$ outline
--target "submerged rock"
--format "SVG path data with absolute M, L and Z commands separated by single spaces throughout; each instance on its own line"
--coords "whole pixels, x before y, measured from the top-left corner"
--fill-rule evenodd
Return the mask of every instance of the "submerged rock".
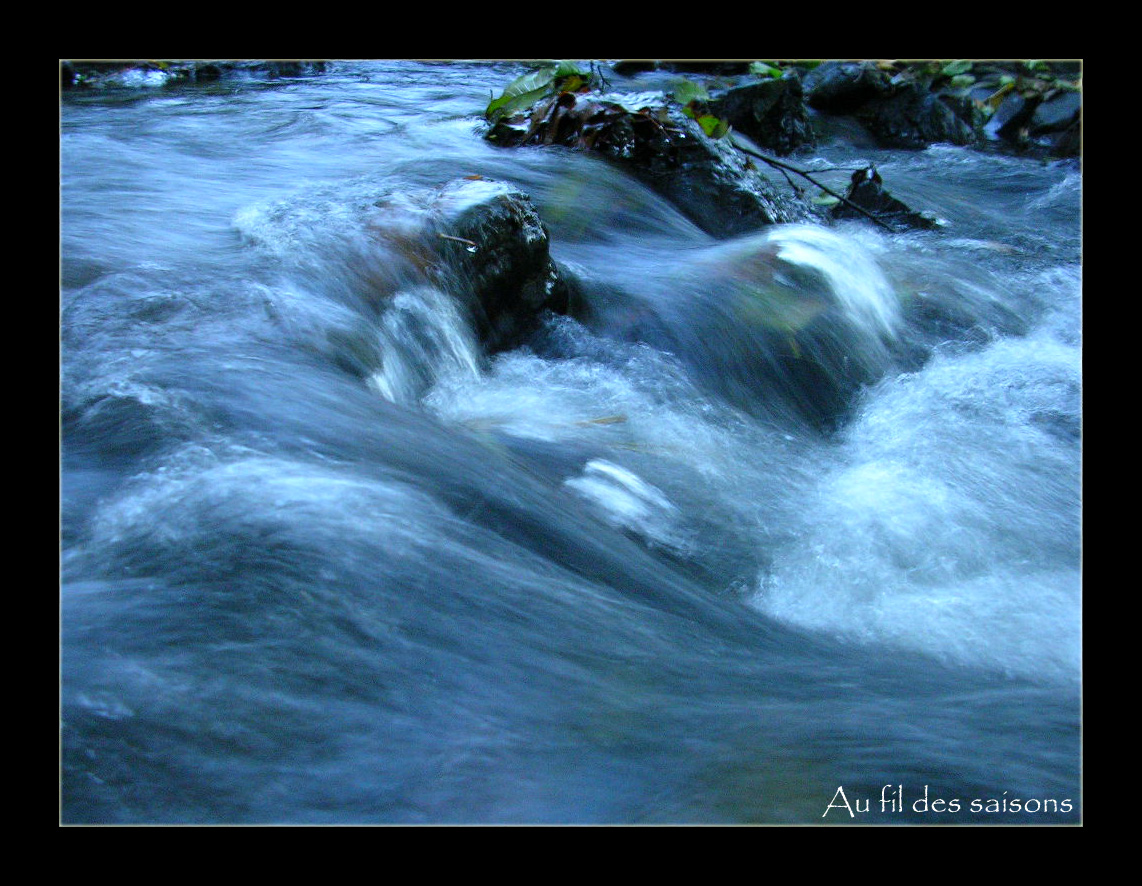
M 732 402 L 744 409 L 796 417 L 821 431 L 833 430 L 843 422 L 861 388 L 878 380 L 892 363 L 892 346 L 901 320 L 898 300 L 873 258 L 849 239 L 815 225 L 796 225 L 774 228 L 762 234 L 720 245 L 682 265 L 674 275 L 679 290 L 689 284 L 701 308 L 694 311 L 689 349 L 700 354 L 703 366 L 716 370 L 715 386 Z
M 615 288 L 603 292 L 607 307 L 592 321 L 614 338 L 648 344 L 655 350 L 675 356 L 700 390 L 757 417 L 829 433 L 844 424 L 862 387 L 877 382 L 893 364 L 901 317 L 900 301 L 872 255 L 853 239 L 817 224 L 777 225 L 757 234 L 719 242 L 705 249 L 687 250 L 644 277 L 638 290 Z

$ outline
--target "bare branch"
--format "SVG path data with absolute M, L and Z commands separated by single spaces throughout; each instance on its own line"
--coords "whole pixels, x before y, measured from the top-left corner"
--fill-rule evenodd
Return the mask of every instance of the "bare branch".
M 889 231 L 893 231 L 892 227 L 872 213 L 854 203 L 849 199 L 817 181 L 807 172 L 792 165 L 763 154 L 757 147 L 739 134 L 730 130 L 730 141 L 737 149 L 766 163 L 784 172 L 792 172 L 801 176 L 826 193 L 851 207 L 877 224 Z

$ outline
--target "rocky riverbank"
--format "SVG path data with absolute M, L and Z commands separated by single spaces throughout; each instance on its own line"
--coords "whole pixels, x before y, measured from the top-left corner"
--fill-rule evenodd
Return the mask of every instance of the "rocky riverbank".
M 609 65 L 565 61 L 541 63 L 512 82 L 485 109 L 488 141 L 505 147 L 558 145 L 598 153 L 661 193 L 704 230 L 717 237 L 733 236 L 771 224 L 808 220 L 862 219 L 890 230 L 934 227 L 939 220 L 896 199 L 875 168 L 852 170 L 848 186 L 829 185 L 793 161 L 793 155 L 812 149 L 821 134 L 847 126 L 876 147 L 910 150 L 945 142 L 975 149 L 1030 153 L 1045 159 L 1077 157 L 1081 149 L 1081 64 L 1077 62 L 967 62 L 828 61 L 824 62 L 620 62 Z
M 850 60 L 813 62 L 804 61 L 695 63 L 691 62 L 618 62 L 612 69 L 625 76 L 656 72 L 707 77 L 711 111 L 765 146 L 784 153 L 812 140 L 803 119 L 807 116 L 852 116 L 885 148 L 921 148 L 940 142 L 977 147 L 998 147 L 1062 157 L 1078 157 L 1081 147 L 1082 63 L 1077 60 L 1042 61 L 972 60 L 936 61 Z

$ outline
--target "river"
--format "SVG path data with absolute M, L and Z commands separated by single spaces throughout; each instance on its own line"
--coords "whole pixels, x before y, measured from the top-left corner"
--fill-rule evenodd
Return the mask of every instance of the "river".
M 481 138 L 481 110 L 522 69 L 518 64 L 338 62 L 316 76 L 63 93 L 60 111 L 61 336 L 60 820 L 65 823 L 568 824 L 1076 823 L 1081 821 L 1081 173 L 1076 161 L 1048 162 L 939 145 L 920 152 L 882 151 L 842 131 L 795 159 L 807 167 L 875 162 L 892 193 L 948 222 L 938 230 L 892 234 L 864 223 L 789 225 L 718 243 L 648 188 L 594 156 L 562 149 L 499 149 Z M 552 255 L 592 304 L 579 318 L 551 317 L 527 345 L 489 357 L 456 305 L 429 288 L 391 285 L 391 256 L 369 236 L 379 197 L 480 175 L 529 193 L 550 231 Z M 843 416 L 831 426 L 805 420 L 746 309 L 731 309 L 707 284 L 709 272 L 763 242 L 825 274 L 854 334 L 841 360 L 868 364 Z

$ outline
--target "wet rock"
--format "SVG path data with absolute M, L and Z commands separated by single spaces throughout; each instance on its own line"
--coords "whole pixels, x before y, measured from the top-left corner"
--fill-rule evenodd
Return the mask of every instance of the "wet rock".
M 268 76 L 272 78 L 283 77 L 300 77 L 325 72 L 327 62 L 316 60 L 289 61 L 276 61 L 256 63 L 251 65 L 248 69 Z
M 971 145 L 977 141 L 977 124 L 983 120 L 965 119 L 955 112 L 971 114 L 972 110 L 950 97 L 931 92 L 921 83 L 908 83 L 896 89 L 890 96 L 876 100 L 861 110 L 858 115 L 867 128 L 887 147 L 922 148 L 934 143 L 949 143 L 957 145 Z
M 612 69 L 618 74 L 625 76 L 651 71 L 661 71 L 729 76 L 748 73 L 750 61 L 680 61 L 658 60 L 623 60 L 613 64 Z
M 746 157 L 735 149 L 727 139 L 709 137 L 699 123 L 660 93 L 614 94 L 564 92 L 537 105 L 529 112 L 498 120 L 486 137 L 500 146 L 558 145 L 601 154 L 664 196 L 700 227 L 717 238 L 732 236 L 768 225 L 810 219 L 812 210 L 801 200 L 784 194 Z
M 1049 143 L 1052 153 L 1060 157 L 1076 157 L 1081 154 L 1082 142 L 1081 118 L 1062 132 L 1054 136 Z
M 829 213 L 836 219 L 867 219 L 866 215 L 860 212 L 853 204 L 871 214 L 890 227 L 898 231 L 912 228 L 929 229 L 939 225 L 939 220 L 933 215 L 913 210 L 886 190 L 881 176 L 873 165 L 865 169 L 854 172 L 848 189 L 845 195 L 847 201 L 836 204 Z
M 224 72 L 221 66 L 217 64 L 206 62 L 195 64 L 195 79 L 199 82 L 208 82 L 218 80 L 222 78 Z
M 716 237 L 729 237 L 751 232 L 768 225 L 797 222 L 812 218 L 812 210 L 799 199 L 783 194 L 747 156 L 736 150 L 728 139 L 709 138 L 696 122 L 679 113 L 672 113 L 673 129 L 655 152 L 649 153 L 644 164 L 634 166 L 635 175 L 670 200 L 704 230 Z
M 1081 93 L 1074 91 L 1062 91 L 1046 98 L 1035 107 L 1029 124 L 1031 136 L 1064 131 L 1078 121 L 1082 105 Z
M 569 307 L 568 289 L 550 256 L 548 232 L 528 195 L 504 183 L 482 179 L 454 181 L 442 188 L 431 204 L 432 228 L 436 235 L 435 247 L 444 263 L 443 283 L 470 308 L 478 335 L 490 351 L 516 346 L 537 325 L 544 311 L 566 313 Z
M 781 155 L 788 154 L 800 146 L 814 144 L 814 134 L 805 104 L 801 79 L 795 70 L 789 70 L 782 78 L 765 80 L 732 88 L 709 102 L 709 111 L 727 122 L 736 130 L 743 133 L 760 146 Z
M 611 67 L 614 72 L 622 76 L 630 76 L 645 72 L 657 70 L 659 62 L 650 60 L 623 60 L 614 63 Z
M 1076 151 L 1078 139 L 1072 129 L 1080 115 L 1080 62 L 912 62 L 826 61 L 807 74 L 804 81 L 807 104 L 826 115 L 849 116 L 859 121 L 880 147 L 921 149 L 937 142 L 976 147 L 985 141 L 1004 142 L 1020 150 L 1035 146 L 1046 146 L 1053 154 L 1067 156 Z
M 722 243 L 692 257 L 684 257 L 670 275 L 672 299 L 694 299 L 685 321 L 672 331 L 680 342 L 677 353 L 693 355 L 695 376 L 742 410 L 800 420 L 826 432 L 842 423 L 862 387 L 879 379 L 891 364 L 890 344 L 899 320 L 897 299 L 871 258 L 846 238 L 818 225 L 791 225 Z
M 1021 132 L 1025 132 L 1039 99 L 1029 100 L 1015 91 L 1005 97 L 983 128 L 988 138 L 1019 142 Z
M 807 102 L 812 107 L 829 113 L 840 114 L 852 113 L 873 99 L 889 94 L 891 90 L 890 78 L 873 63 L 865 61 L 852 62 L 825 61 L 805 76 L 804 87 Z

